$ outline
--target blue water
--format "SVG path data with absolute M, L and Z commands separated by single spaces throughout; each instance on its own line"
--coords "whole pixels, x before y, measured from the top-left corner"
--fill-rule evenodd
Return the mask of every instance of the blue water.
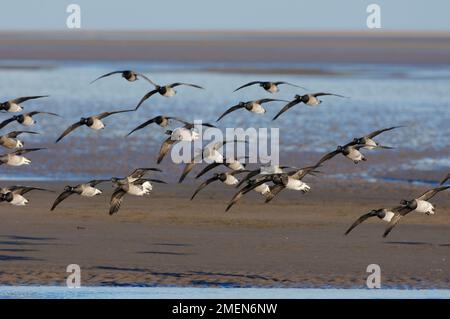
M 200 119 L 213 123 L 222 112 L 239 101 L 266 97 L 270 95 L 256 86 L 232 93 L 234 89 L 244 83 L 257 79 L 286 80 L 306 87 L 308 92 L 327 91 L 345 95 L 352 98 L 325 97 L 318 108 L 294 107 L 273 123 L 271 119 L 283 105 L 279 103 L 267 104 L 268 112 L 261 117 L 244 111 L 232 113 L 219 123 L 219 128 L 234 127 L 280 127 L 281 145 L 281 161 L 296 165 L 311 164 L 304 160 L 303 154 L 316 154 L 315 158 L 356 136 L 360 136 L 376 129 L 396 125 L 408 126 L 382 135 L 377 140 L 387 145 L 393 145 L 397 148 L 381 162 L 366 165 L 366 169 L 352 172 L 356 177 L 370 178 L 381 174 L 388 175 L 399 170 L 444 172 L 450 169 L 450 151 L 450 66 L 419 66 L 323 64 L 196 64 L 131 62 L 109 63 L 2 61 L 2 65 L 42 65 L 37 69 L 0 68 L 1 100 L 27 95 L 50 94 L 51 98 L 25 102 L 25 110 L 44 110 L 58 113 L 65 118 L 60 121 L 47 116 L 37 117 L 38 123 L 33 129 L 41 133 L 37 136 L 23 136 L 28 146 L 47 146 L 49 150 L 29 155 L 34 163 L 28 167 L 1 167 L 0 174 L 1 179 L 34 179 L 45 180 L 74 179 L 81 180 L 92 177 L 107 177 L 128 172 L 133 167 L 154 164 L 161 142 L 165 139 L 164 130 L 158 127 L 149 127 L 127 138 L 123 136 L 145 120 L 159 114 L 173 115 L 189 120 Z M 176 96 L 169 99 L 159 96 L 150 99 L 136 112 L 105 119 L 107 128 L 100 133 L 84 128 L 78 129 L 56 146 L 52 143 L 62 131 L 81 117 L 107 111 L 134 107 L 139 100 L 150 88 L 145 81 L 130 83 L 117 76 L 104 79 L 90 85 L 91 80 L 108 71 L 129 68 L 144 72 L 156 81 L 163 84 L 181 81 L 203 85 L 207 90 L 180 87 Z M 307 68 L 339 73 L 344 75 L 262 75 L 206 72 L 211 67 L 224 69 L 240 67 L 263 68 Z M 276 98 L 290 99 L 297 93 L 306 93 L 300 89 L 284 86 Z M 11 123 L 2 133 L 22 127 Z M 2 113 L 0 121 L 11 115 Z M 389 151 L 377 151 L 376 154 L 385 154 Z M 292 163 L 297 157 L 301 163 Z
M 450 299 L 450 290 L 431 289 L 415 290 L 389 289 L 316 289 L 284 288 L 201 288 L 149 287 L 86 287 L 69 289 L 65 287 L 45 286 L 0 286 L 0 298 L 59 299 L 94 299 L 98 298 L 115 299 L 209 299 L 319 299 L 392 299 L 396 298 L 405 299 Z

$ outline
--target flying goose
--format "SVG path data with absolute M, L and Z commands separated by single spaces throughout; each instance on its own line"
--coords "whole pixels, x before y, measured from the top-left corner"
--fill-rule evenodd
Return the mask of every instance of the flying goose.
M 104 112 L 97 115 L 92 116 L 88 117 L 83 117 L 77 122 L 68 127 L 57 139 L 55 142 L 56 144 L 66 136 L 76 129 L 84 125 L 93 130 L 100 130 L 105 128 L 105 124 L 101 120 L 107 117 L 115 114 L 129 112 L 134 111 L 132 110 L 119 110 L 121 111 Z
M 385 238 L 399 222 L 401 218 L 412 212 L 422 213 L 428 215 L 435 215 L 435 206 L 428 201 L 434 197 L 437 193 L 450 188 L 450 186 L 439 186 L 441 187 L 434 188 L 427 191 L 418 197 L 414 199 L 410 200 L 403 200 L 399 203 L 403 206 L 392 218 L 383 235 Z
M 182 173 L 179 179 L 180 184 L 185 178 L 192 170 L 194 168 L 195 164 L 199 163 L 203 160 L 205 160 L 217 163 L 222 163 L 224 160 L 223 156 L 218 150 L 223 147 L 226 143 L 235 142 L 241 142 L 248 143 L 245 141 L 240 141 L 236 140 L 230 141 L 225 140 L 209 144 L 201 150 L 196 152 L 198 154 L 193 155 L 190 162 L 186 164 Z
M 128 136 L 137 131 L 153 123 L 154 123 L 164 128 L 168 126 L 170 120 L 174 120 L 180 122 L 184 124 L 188 124 L 189 123 L 176 117 L 166 116 L 163 115 L 159 115 L 141 124 L 135 128 L 129 133 L 126 135 Z
M 285 100 L 267 98 L 263 98 L 263 99 L 248 101 L 246 102 L 242 101 L 226 110 L 217 120 L 217 122 L 219 121 L 225 116 L 230 113 L 240 109 L 245 109 L 250 112 L 258 114 L 262 114 L 266 113 L 266 111 L 262 106 L 262 104 L 270 102 L 278 101 L 289 102 Z
M 275 185 L 269 188 L 270 192 L 266 192 L 265 196 L 266 198 L 265 202 L 268 203 L 279 193 L 285 188 L 298 191 L 305 193 L 309 192 L 310 186 L 303 182 L 302 180 L 305 176 L 309 174 L 313 175 L 316 171 L 316 169 L 320 166 L 316 164 L 312 166 L 306 167 L 285 173 L 269 174 L 256 179 L 249 183 L 236 194 L 235 195 L 227 206 L 226 211 L 227 211 L 244 195 L 254 189 L 260 186 L 269 182 L 271 182 Z
M 295 169 L 297 168 L 295 167 L 289 166 L 271 165 L 267 165 L 269 166 L 261 166 L 257 169 L 251 171 L 238 183 L 237 187 L 241 186 L 244 182 L 248 181 L 252 178 L 258 175 L 262 175 L 277 174 L 284 173 L 284 169 L 290 168 Z
M 366 145 L 362 148 L 371 150 L 377 148 L 392 149 L 392 147 L 379 145 L 381 144 L 373 140 L 373 138 L 384 132 L 390 131 L 394 129 L 402 127 L 403 126 L 395 126 L 391 127 L 378 130 L 359 138 L 354 138 L 352 142 L 348 144 L 353 145 L 362 144 Z
M 448 173 L 444 179 L 440 182 L 440 185 L 442 185 L 446 183 L 450 178 L 450 173 Z
M 44 114 L 61 117 L 58 114 L 49 112 L 37 111 L 33 111 L 28 113 L 24 113 L 20 115 L 16 115 L 0 123 L 0 129 L 4 128 L 6 126 L 10 123 L 16 121 L 20 124 L 24 125 L 25 126 L 31 126 L 35 124 L 37 122 L 33 119 L 33 115 Z
M 234 171 L 232 172 L 214 173 L 213 176 L 201 184 L 199 186 L 195 191 L 191 198 L 192 201 L 198 192 L 199 192 L 208 185 L 216 181 L 219 181 L 226 185 L 232 186 L 237 184 L 238 180 L 235 176 L 235 175 L 243 172 L 244 171 Z
M 195 124 L 185 122 L 186 124 L 185 126 L 177 128 L 173 130 L 168 130 L 164 133 L 170 136 L 165 139 L 161 145 L 157 160 L 157 164 L 160 164 L 163 159 L 170 150 L 173 144 L 183 141 L 187 142 L 191 142 L 199 139 L 200 136 L 198 131 L 195 128 Z M 208 123 L 203 123 L 200 125 L 210 127 L 216 127 Z
M 26 101 L 33 99 L 37 99 L 41 98 L 48 97 L 48 95 L 44 95 L 40 96 L 32 96 L 22 97 L 10 100 L 0 103 L 0 111 L 4 111 L 14 113 L 19 112 L 23 110 L 23 108 L 20 104 Z
M 279 91 L 279 87 L 277 86 L 282 85 L 282 84 L 304 89 L 306 88 L 287 82 L 283 81 L 272 82 L 266 81 L 254 81 L 243 85 L 240 87 L 234 90 L 234 92 L 235 92 L 243 88 L 257 84 L 265 90 L 270 93 L 275 93 Z
M 398 207 L 388 209 L 384 208 L 374 209 L 367 213 L 361 216 L 349 227 L 345 233 L 345 235 L 347 235 L 357 226 L 368 219 L 372 217 L 377 217 L 382 220 L 386 222 L 390 222 L 396 213 L 397 213 L 403 209 L 403 206 L 396 206 Z
M 91 84 L 95 82 L 100 79 L 113 75 L 117 74 L 121 74 L 122 78 L 123 78 L 130 82 L 133 82 L 137 80 L 141 77 L 146 80 L 150 83 L 153 84 L 153 82 L 147 77 L 144 74 L 130 70 L 124 70 L 122 71 L 114 71 L 103 75 L 97 78 L 91 82 L 89 83 Z
M 143 178 L 147 173 L 152 171 L 157 172 L 161 172 L 163 171 L 157 168 L 136 168 L 132 173 L 127 176 L 123 178 L 116 177 L 112 177 L 111 180 L 114 183 L 123 184 L 132 183 L 138 180 Z
M 10 186 L 12 187 L 2 188 L 0 190 L 0 201 L 5 201 L 13 205 L 18 206 L 24 206 L 29 202 L 23 195 L 29 192 L 34 190 L 51 192 L 53 191 L 41 188 L 24 186 Z
M 207 172 L 221 165 L 225 166 L 233 171 L 241 171 L 245 169 L 245 164 L 238 161 L 242 158 L 231 157 L 226 159 L 222 162 L 214 162 L 205 167 L 201 172 L 197 174 L 195 178 L 197 179 L 203 175 Z M 243 158 L 248 159 L 248 156 L 244 156 Z
M 0 145 L 4 147 L 9 149 L 20 148 L 24 147 L 24 142 L 16 138 L 21 134 L 27 133 L 28 134 L 39 134 L 39 133 L 31 131 L 13 131 L 11 132 L 0 136 Z
M 31 152 L 41 150 L 46 148 L 31 148 L 29 149 L 20 149 L 10 153 L 6 154 L 0 155 L 0 165 L 4 164 L 12 166 L 14 166 L 29 165 L 32 161 L 21 155 Z
M 317 97 L 322 96 L 335 96 L 345 98 L 347 97 L 341 95 L 330 93 L 325 93 L 321 92 L 319 93 L 308 94 L 302 95 L 295 95 L 294 99 L 283 107 L 272 120 L 276 120 L 280 115 L 287 111 L 294 106 L 300 103 L 304 103 L 305 104 L 312 107 L 319 105 L 322 101 L 317 98 Z
M 268 184 L 264 182 L 257 185 L 254 184 L 261 182 L 262 177 L 251 180 L 246 180 L 246 185 L 233 196 L 225 210 L 226 211 L 227 211 L 242 198 L 243 195 L 252 190 L 262 195 L 266 200 L 270 197 L 272 196 L 271 191 L 276 185 L 269 186 Z
M 65 186 L 63 192 L 57 197 L 50 210 L 53 211 L 60 203 L 73 194 L 77 194 L 84 197 L 93 197 L 103 192 L 99 189 L 95 187 L 95 186 L 101 183 L 109 181 L 110 180 L 92 180 L 86 183 L 80 184 L 73 186 Z
M 162 85 L 162 86 L 156 84 L 152 82 L 152 83 L 155 87 L 155 89 L 149 92 L 140 100 L 135 109 L 136 110 L 140 107 L 142 103 L 153 95 L 157 93 L 165 97 L 173 97 L 176 93 L 176 92 L 173 87 L 182 86 L 180 85 L 188 86 L 200 89 L 204 89 L 204 88 L 198 85 L 187 83 L 178 82 L 166 85 Z
M 336 150 L 326 154 L 318 161 L 318 165 L 330 159 L 339 154 L 341 154 L 347 158 L 351 160 L 356 164 L 357 164 L 361 161 L 367 161 L 367 158 L 359 151 L 360 149 L 365 147 L 366 145 L 365 144 L 361 145 L 352 145 L 346 144 L 348 145 L 341 146 L 339 145 Z
M 120 208 L 121 204 L 123 200 L 123 196 L 128 193 L 128 194 L 136 196 L 141 196 L 148 195 L 152 191 L 153 187 L 150 182 L 165 183 L 164 181 L 153 179 L 142 179 L 142 178 L 131 181 L 124 182 L 116 178 L 112 178 L 111 180 L 116 187 L 116 188 L 111 197 L 109 214 L 111 215 L 118 212 Z

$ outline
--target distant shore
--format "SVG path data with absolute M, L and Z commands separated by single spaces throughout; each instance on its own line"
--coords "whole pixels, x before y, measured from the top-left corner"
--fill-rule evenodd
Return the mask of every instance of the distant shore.
M 0 35 L 0 59 L 64 60 L 87 61 L 93 60 L 112 61 L 126 60 L 147 61 L 188 62 L 262 62 L 317 63 L 330 62 L 337 63 L 384 63 L 407 64 L 450 64 L 450 33 L 398 32 L 254 32 L 232 32 L 158 31 L 112 32 L 98 31 L 35 32 L 3 31 Z

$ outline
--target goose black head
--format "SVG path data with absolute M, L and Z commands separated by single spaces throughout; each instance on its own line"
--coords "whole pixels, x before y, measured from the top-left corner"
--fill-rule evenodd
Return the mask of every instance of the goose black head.
M 352 143 L 357 144 L 364 144 L 361 138 L 353 138 Z
M 246 103 L 242 101 L 241 101 L 237 104 L 240 106 L 244 106 Z
M 400 205 L 404 206 L 405 207 L 409 207 L 407 208 L 413 209 L 417 208 L 417 203 L 414 199 L 412 200 L 402 200 L 400 201 Z
M 113 177 L 109 180 L 111 180 L 111 182 L 116 183 L 118 182 L 119 178 L 115 177 Z
M 1 194 L 0 197 L 0 201 L 5 201 L 10 202 L 12 201 L 14 196 L 12 192 L 9 192 L 5 194 Z
M 80 119 L 80 123 L 83 124 L 87 124 L 88 120 L 88 118 L 81 117 Z
M 165 133 L 167 135 L 172 135 L 173 131 L 171 130 L 166 130 Z
M 129 79 L 133 77 L 133 72 L 131 71 L 126 71 L 122 72 L 122 77 L 128 80 Z
M 297 100 L 303 99 L 302 98 L 302 96 L 297 94 L 293 97 Z
M 73 191 L 74 188 L 71 186 L 68 185 L 64 187 L 64 191 L 69 192 Z
M 336 150 L 340 152 L 342 152 L 344 149 L 344 147 L 340 145 L 338 145 Z

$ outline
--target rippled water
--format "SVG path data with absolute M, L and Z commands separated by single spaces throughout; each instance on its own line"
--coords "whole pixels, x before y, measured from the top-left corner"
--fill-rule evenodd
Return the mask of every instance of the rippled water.
M 127 138 L 123 137 L 133 128 L 147 119 L 159 114 L 174 115 L 188 120 L 199 119 L 213 123 L 222 112 L 239 101 L 266 97 L 270 95 L 258 87 L 252 87 L 233 93 L 234 89 L 242 84 L 256 79 L 285 80 L 304 86 L 311 92 L 326 91 L 345 95 L 352 98 L 323 97 L 323 102 L 317 109 L 304 106 L 294 107 L 273 123 L 271 119 L 283 105 L 279 103 L 267 104 L 268 112 L 261 117 L 242 110 L 230 114 L 219 123 L 219 127 L 280 127 L 282 161 L 294 162 L 298 159 L 317 157 L 354 137 L 359 136 L 380 128 L 403 124 L 407 127 L 379 136 L 379 142 L 397 147 L 396 151 L 377 151 L 369 170 L 355 170 L 346 176 L 371 177 L 395 177 L 397 171 L 450 171 L 450 66 L 438 66 L 340 65 L 296 65 L 272 64 L 242 65 L 142 63 L 133 62 L 113 63 L 47 63 L 37 69 L 0 68 L 1 100 L 20 96 L 50 94 L 51 98 L 25 102 L 25 110 L 44 110 L 59 113 L 64 119 L 42 116 L 37 118 L 38 124 L 32 129 L 42 133 L 38 136 L 23 136 L 28 146 L 46 146 L 50 150 L 29 154 L 34 163 L 28 167 L 13 168 L 4 166 L 0 167 L 0 177 L 6 179 L 82 179 L 124 174 L 134 167 L 153 165 L 161 142 L 165 139 L 164 130 L 156 126 L 145 129 Z M 87 116 L 105 111 L 134 107 L 139 100 L 150 88 L 145 81 L 130 83 L 117 76 L 104 79 L 90 85 L 90 81 L 103 73 L 122 68 L 131 68 L 144 72 L 161 84 L 181 81 L 194 83 L 204 86 L 206 91 L 181 86 L 176 97 L 168 99 L 158 95 L 150 99 L 136 112 L 110 117 L 105 120 L 107 128 L 99 134 L 84 127 L 74 132 L 57 145 L 52 143 L 63 130 L 82 116 Z M 290 69 L 294 68 L 319 69 L 331 75 L 240 74 L 204 71 L 211 67 L 224 69 L 241 67 Z M 285 86 L 275 97 L 289 100 L 297 93 L 305 93 L 301 89 Z M 42 62 L 3 61 L 1 65 L 42 65 Z M 21 129 L 20 125 L 10 124 L 2 133 L 15 129 Z M 353 164 L 345 162 L 343 172 L 347 172 Z M 6 119 L 11 114 L 1 113 L 0 120 Z
M 55 299 L 91 299 L 95 298 L 118 299 L 124 299 L 128 298 L 139 299 L 257 299 L 400 299 L 446 299 L 450 298 L 450 290 L 428 289 L 421 290 L 387 289 L 316 289 L 308 288 L 304 289 L 296 288 L 201 288 L 153 287 L 86 287 L 71 289 L 63 287 L 43 286 L 0 286 L 0 298 Z

